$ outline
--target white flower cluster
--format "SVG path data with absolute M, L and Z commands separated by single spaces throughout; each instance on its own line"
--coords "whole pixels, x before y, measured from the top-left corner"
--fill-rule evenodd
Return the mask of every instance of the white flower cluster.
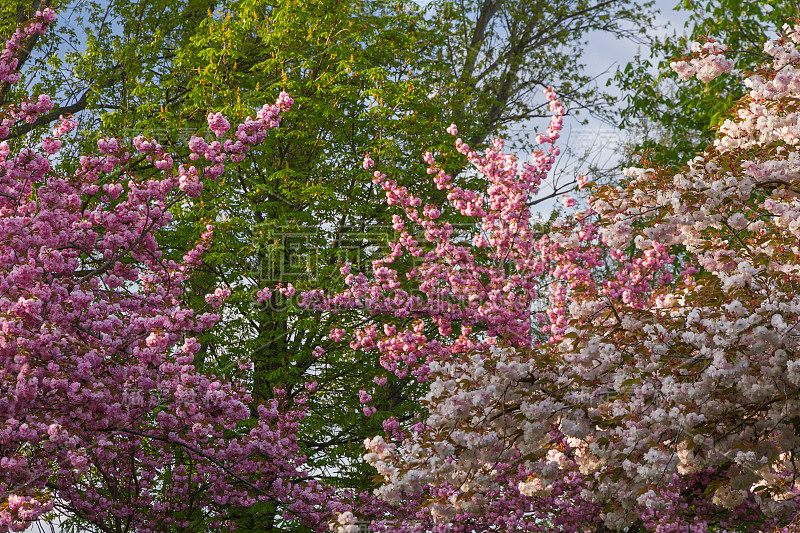
M 540 409 L 530 413 L 534 420 L 518 430 L 518 422 L 512 419 L 513 410 L 509 408 L 533 397 L 536 385 L 519 381 L 527 378 L 533 373 L 533 361 L 510 349 L 493 348 L 487 353 L 474 352 L 462 362 L 433 362 L 430 369 L 435 377 L 423 402 L 430 411 L 422 429 L 411 433 L 399 448 L 379 436 L 365 441 L 368 452 L 364 459 L 376 468 L 386 483 L 375 492 L 387 502 L 400 502 L 404 493 L 414 494 L 427 484 L 445 483 L 459 489 L 450 499 L 450 504 L 431 509 L 437 520 L 443 521 L 458 512 L 475 512 L 489 503 L 481 495 L 487 491 L 501 488 L 496 482 L 497 471 L 493 466 L 499 461 L 512 459 L 516 453 L 506 442 L 510 431 L 523 431 L 527 449 L 532 442 L 544 441 L 550 425 L 542 421 L 540 411 L 550 412 L 556 405 L 536 406 Z M 537 478 L 533 485 L 520 485 L 522 491 L 534 490 L 534 484 L 544 482 Z
M 336 533 L 359 533 L 359 527 L 355 515 L 350 511 L 346 511 L 337 515 L 335 522 L 330 523 L 330 530 Z

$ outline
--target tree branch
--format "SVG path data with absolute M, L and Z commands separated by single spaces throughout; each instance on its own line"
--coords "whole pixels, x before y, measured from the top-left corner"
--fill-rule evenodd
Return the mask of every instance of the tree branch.
M 20 71 L 28 59 L 33 49 L 41 36 L 37 33 L 33 33 L 24 39 L 16 55 L 18 62 L 17 70 Z M 36 12 L 45 8 L 50 7 L 52 0 L 33 0 L 29 9 L 27 12 L 22 6 L 18 9 L 17 16 L 17 25 L 18 27 L 27 21 L 31 19 Z M 11 84 L 7 82 L 0 83 L 0 105 L 4 104 L 10 89 Z

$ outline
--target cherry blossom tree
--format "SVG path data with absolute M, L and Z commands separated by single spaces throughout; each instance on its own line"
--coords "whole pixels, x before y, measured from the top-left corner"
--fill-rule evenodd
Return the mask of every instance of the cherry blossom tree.
M 204 531 L 236 526 L 229 518 L 231 510 L 266 501 L 282 510 L 285 522 L 301 522 L 319 530 L 336 505 L 329 489 L 308 477 L 295 433 L 306 411 L 302 394 L 289 401 L 279 389 L 270 401 L 254 406 L 244 379 L 228 381 L 198 372 L 192 362 L 200 346 L 193 334 L 212 327 L 219 317 L 212 312 L 199 313 L 182 305 L 182 284 L 212 241 L 212 225 L 180 263 L 163 258 L 155 233 L 173 220 L 169 208 L 184 198 L 198 196 L 204 181 L 221 176 L 226 159 L 236 162 L 278 124 L 293 100 L 283 93 L 274 105 L 266 105 L 227 136 L 230 125 L 221 114 L 209 114 L 207 124 L 218 140 L 190 139 L 192 164 L 178 165 L 158 143 L 138 136 L 130 148 L 114 137 L 99 140 L 96 153 L 82 156 L 73 175 L 60 175 L 51 168 L 51 158 L 58 157 L 63 137 L 77 126 L 66 116 L 38 146 L 0 141 L 0 531 L 21 531 L 51 512 L 82 519 L 101 531 Z M 0 55 L 0 82 L 18 82 L 16 53 L 25 37 L 44 32 L 56 16 L 46 8 L 15 32 Z M 37 99 L 4 106 L 0 120 L 0 138 L 19 124 L 31 123 L 54 106 L 44 94 Z M 220 306 L 230 291 L 219 289 L 205 298 L 212 310 Z
M 384 259 L 373 262 L 371 274 L 346 272 L 349 289 L 339 294 L 302 293 L 301 304 L 330 313 L 360 313 L 368 324 L 355 331 L 332 330 L 330 339 L 349 341 L 353 350 L 378 351 L 387 374 L 375 377 L 376 390 L 360 392 L 368 417 L 370 400 L 389 379 L 411 375 L 428 384 L 421 419 L 409 425 L 386 419 L 385 435 L 366 440 L 366 460 L 376 468 L 384 482 L 330 524 L 333 531 L 352 533 L 359 519 L 371 520 L 374 531 L 704 532 L 781 530 L 800 512 L 800 370 L 798 325 L 800 321 L 800 138 L 798 100 L 800 93 L 800 25 L 784 27 L 780 39 L 763 47 L 771 62 L 745 80 L 749 92 L 720 127 L 718 139 L 677 173 L 645 166 L 626 170 L 621 185 L 597 187 L 582 176 L 577 183 L 589 191 L 585 209 L 558 220 L 549 231 L 537 232 L 528 206 L 555 160 L 563 108 L 553 93 L 548 94 L 554 116 L 531 162 L 521 166 L 499 140 L 484 154 L 476 154 L 458 138 L 455 146 L 489 182 L 483 192 L 456 189 L 430 153 L 425 156 L 437 186 L 448 191 L 449 206 L 429 206 L 377 170 L 374 181 L 384 189 L 388 203 L 402 208 L 393 223 L 399 236 Z M 693 46 L 692 55 L 673 67 L 683 76 L 708 80 L 732 69 L 723 45 L 711 41 Z M 456 231 L 448 221 L 453 212 L 474 219 L 473 234 Z

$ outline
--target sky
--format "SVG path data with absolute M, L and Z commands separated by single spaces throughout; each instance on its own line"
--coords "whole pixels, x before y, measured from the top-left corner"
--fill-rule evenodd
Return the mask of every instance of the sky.
M 592 117 L 588 117 L 584 114 L 579 120 L 588 119 L 588 123 L 584 125 L 580 124 L 578 119 L 566 119 L 560 145 L 566 144 L 578 151 L 591 150 L 593 160 L 598 166 L 609 168 L 617 165 L 619 160 L 617 148 L 625 139 L 625 133 L 612 126 Z M 616 95 L 621 93 L 613 86 L 605 87 L 606 80 L 613 77 L 614 73 L 618 67 L 623 67 L 639 54 L 644 58 L 649 57 L 649 51 L 646 46 L 636 44 L 630 41 L 616 39 L 612 36 L 598 32 L 589 36 L 583 59 L 588 74 L 598 77 L 598 86 Z M 679 0 L 655 0 L 655 6 L 659 11 L 655 23 L 655 31 L 660 35 L 671 35 L 675 32 L 684 34 L 684 25 L 688 18 L 687 12 L 673 10 Z M 574 168 L 572 160 L 566 159 L 557 164 L 569 169 L 564 176 L 573 178 L 587 169 L 584 167 Z M 555 199 L 536 206 L 536 210 L 545 218 L 558 204 L 560 200 Z M 546 121 L 529 125 L 538 130 L 546 129 Z M 546 183 L 541 190 L 546 193 Z
M 590 36 L 589 43 L 583 57 L 589 75 L 600 76 L 598 83 L 602 88 L 605 84 L 605 80 L 612 76 L 618 67 L 623 67 L 632 60 L 639 53 L 644 59 L 650 55 L 647 47 L 638 45 L 630 41 L 616 39 L 608 35 L 597 33 Z M 660 35 L 670 35 L 674 32 L 680 34 L 684 33 L 684 25 L 688 18 L 686 11 L 677 12 L 673 9 L 678 0 L 655 0 L 656 7 L 660 12 L 656 18 L 656 32 Z M 583 137 L 588 139 L 596 137 L 588 133 L 600 133 L 600 139 L 613 138 L 619 134 L 616 130 L 595 120 L 587 127 L 578 129 L 584 133 Z M 619 94 L 617 89 L 613 86 L 606 88 L 613 93 Z M 583 139 L 579 135 L 578 142 Z

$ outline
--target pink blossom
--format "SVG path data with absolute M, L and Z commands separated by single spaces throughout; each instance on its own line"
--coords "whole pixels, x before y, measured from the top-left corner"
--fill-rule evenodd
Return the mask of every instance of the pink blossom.
M 222 287 L 217 287 L 214 292 L 209 294 L 205 295 L 205 299 L 207 303 L 211 304 L 212 308 L 219 308 L 223 304 L 226 299 L 230 297 L 231 293 L 230 289 Z
M 218 137 L 223 135 L 231 128 L 230 124 L 226 118 L 220 113 L 210 113 L 207 118 L 207 120 L 209 127 Z
M 715 41 L 710 40 L 702 44 L 697 42 L 692 43 L 691 48 L 692 55 L 689 61 L 683 60 L 670 63 L 670 67 L 677 73 L 680 79 L 685 81 L 690 79 L 696 75 L 699 80 L 706 83 L 710 82 L 721 74 L 730 72 L 733 66 L 733 62 L 725 57 L 726 47 Z
M 0 142 L 0 315 L 0 367 L 5 375 L 0 398 L 0 531 L 22 531 L 54 510 L 55 502 L 103 530 L 109 520 L 123 520 L 130 531 L 171 531 L 191 527 L 185 516 L 210 517 L 202 526 L 217 530 L 213 517 L 226 515 L 231 508 L 248 508 L 259 500 L 286 503 L 297 526 L 316 528 L 328 517 L 327 505 L 336 500 L 332 489 L 308 477 L 297 436 L 306 408 L 300 395 L 293 403 L 277 392 L 251 415 L 252 399 L 243 383 L 202 373 L 193 363 L 202 346 L 196 337 L 219 320 L 215 313 L 198 313 L 184 305 L 184 284 L 210 246 L 213 233 L 210 225 L 181 261 L 167 260 L 159 242 L 160 231 L 173 222 L 167 206 L 200 192 L 203 180 L 222 171 L 221 144 L 205 147 L 207 166 L 179 166 L 177 179 L 171 174 L 172 156 L 155 141 L 138 136 L 130 147 L 116 139 L 99 139 L 96 152 L 77 157 L 73 174 L 60 173 L 46 156 L 56 153 L 63 137 L 76 123 L 64 118 L 49 138 L 45 137 L 41 150 Z M 26 37 L 43 32 L 56 16 L 48 7 L 14 32 L 0 57 L 0 81 L 13 83 L 18 80 L 16 52 Z M 49 96 L 6 104 L 0 114 L 0 133 L 8 134 L 11 126 L 30 123 L 53 108 Z M 216 309 L 232 292 L 221 286 L 205 298 Z M 275 125 L 292 100 L 283 94 L 269 116 Z M 127 154 L 135 148 L 155 166 L 144 172 Z M 272 126 L 262 122 L 250 128 L 254 142 Z M 119 487 L 135 487 L 135 491 L 120 497 Z M 225 122 L 215 117 L 213 127 L 221 128 Z
M 369 154 L 366 154 L 363 161 L 363 166 L 364 170 L 369 170 L 370 168 L 374 167 L 375 163 L 374 162 L 371 158 Z
M 365 391 L 360 389 L 359 394 L 359 399 L 360 403 L 364 404 L 368 403 L 372 400 L 372 396 Z

